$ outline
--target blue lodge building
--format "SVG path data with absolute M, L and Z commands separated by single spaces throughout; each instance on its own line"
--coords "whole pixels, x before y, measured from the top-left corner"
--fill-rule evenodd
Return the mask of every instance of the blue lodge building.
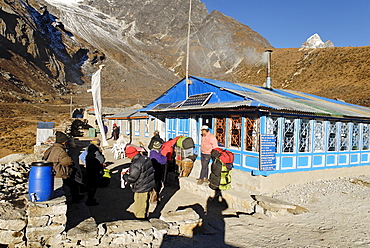
M 366 166 L 370 165 L 370 108 L 351 104 L 291 90 L 269 89 L 257 86 L 245 84 L 238 84 L 192 76 L 186 85 L 186 79 L 182 80 L 161 95 L 142 110 L 164 125 L 165 140 L 181 135 L 193 137 L 197 149 L 200 144 L 200 126 L 208 125 L 221 146 L 235 153 L 234 169 L 246 172 L 252 176 L 268 176 L 275 174 Z

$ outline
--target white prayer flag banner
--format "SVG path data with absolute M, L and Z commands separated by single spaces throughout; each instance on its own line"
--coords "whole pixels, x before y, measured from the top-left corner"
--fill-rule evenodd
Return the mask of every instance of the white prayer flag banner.
M 107 143 L 106 135 L 104 131 L 104 128 L 102 120 L 102 113 L 101 92 L 101 85 L 100 80 L 101 72 L 103 65 L 99 66 L 99 70 L 92 75 L 92 83 L 91 90 L 93 99 L 95 115 L 99 128 L 100 129 L 102 146 L 105 147 L 109 146 L 108 141 Z

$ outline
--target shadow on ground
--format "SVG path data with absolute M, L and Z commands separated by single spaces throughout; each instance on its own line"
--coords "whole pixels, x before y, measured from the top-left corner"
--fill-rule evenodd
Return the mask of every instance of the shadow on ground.
M 160 247 L 162 248 L 173 247 L 181 247 L 179 248 L 188 247 L 222 247 L 231 248 L 235 246 L 225 244 L 225 223 L 224 218 L 228 218 L 221 213 L 228 208 L 228 205 L 222 196 L 221 192 L 215 192 L 215 197 L 209 197 L 207 201 L 207 205 L 206 210 L 199 204 L 192 205 L 179 207 L 178 210 L 186 209 L 187 208 L 191 208 L 202 218 L 203 222 L 201 227 L 197 227 L 193 229 L 193 237 L 184 237 L 176 235 L 165 235 L 162 243 Z
M 128 210 L 132 204 L 134 195 L 131 189 L 127 184 L 125 188 L 121 189 L 120 174 L 121 170 L 130 166 L 129 160 L 125 163 L 117 163 L 110 161 L 106 156 L 107 162 L 111 171 L 111 178 L 107 186 L 98 188 L 95 197 L 99 204 L 98 206 L 86 206 L 83 202 L 87 200 L 85 195 L 84 199 L 78 204 L 68 204 L 67 217 L 67 230 L 68 230 L 76 226 L 84 220 L 90 217 L 94 218 L 97 224 L 120 220 L 133 220 L 137 218 Z M 173 171 L 168 177 L 169 178 L 163 188 L 160 194 L 161 201 L 157 204 L 151 205 L 152 212 L 150 213 L 149 218 L 159 218 L 162 210 L 167 203 L 179 188 L 178 181 L 176 175 Z M 79 164 L 78 156 L 89 144 L 89 140 L 75 140 L 75 147 L 71 148 L 69 152 L 73 159 L 75 164 Z M 83 175 L 84 169 L 83 165 L 79 165 Z M 83 192 L 83 187 L 80 188 Z

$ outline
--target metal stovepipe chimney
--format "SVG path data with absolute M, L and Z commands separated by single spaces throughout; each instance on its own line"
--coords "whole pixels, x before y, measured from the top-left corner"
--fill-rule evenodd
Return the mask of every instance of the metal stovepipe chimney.
M 270 50 L 267 50 L 265 51 L 267 55 L 267 74 L 265 86 L 266 88 L 271 90 L 272 89 L 271 82 L 270 71 L 271 73 L 271 53 L 274 51 Z

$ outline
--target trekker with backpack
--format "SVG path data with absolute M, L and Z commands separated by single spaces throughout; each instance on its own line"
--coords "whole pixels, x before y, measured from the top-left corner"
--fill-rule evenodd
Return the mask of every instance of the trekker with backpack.
M 163 139 L 161 138 L 158 130 L 155 130 L 148 146 L 148 149 L 151 150 L 153 149 L 154 142 L 158 142 L 162 145 L 164 143 L 165 143 Z
M 49 148 L 45 152 L 43 156 L 43 160 L 53 163 L 54 177 L 57 178 L 62 178 L 63 183 L 62 187 L 67 197 L 67 203 L 79 203 L 80 200 L 78 184 L 74 179 L 77 170 L 72 159 L 68 154 L 66 150 L 68 142 L 70 138 L 64 133 L 60 131 L 56 131 L 55 135 L 56 139 L 55 143 Z
M 156 202 L 160 201 L 160 199 L 161 199 L 159 195 L 163 186 L 164 178 L 165 166 L 167 162 L 167 157 L 161 154 L 160 152 L 161 146 L 162 146 L 160 142 L 156 141 L 153 144 L 151 152 L 150 150 L 149 158 L 151 159 L 153 166 L 154 170 L 155 186 L 155 197 L 153 197 L 153 201 Z
M 90 143 L 91 144 L 87 147 L 86 164 L 86 183 L 88 194 L 87 200 L 86 201 L 86 205 L 91 206 L 96 206 L 100 204 L 95 200 L 95 196 L 98 186 L 98 180 L 102 177 L 104 170 L 105 165 L 106 167 L 105 159 L 100 146 L 100 140 L 97 138 L 93 138 Z
M 137 219 L 147 219 L 148 217 L 149 199 L 150 193 L 155 186 L 154 171 L 153 167 L 152 162 L 149 157 L 143 155 L 138 151 L 136 147 L 130 145 L 125 148 L 126 155 L 132 162 L 129 168 L 129 171 L 123 173 L 123 179 L 130 184 L 131 188 L 134 193 L 134 214 Z

